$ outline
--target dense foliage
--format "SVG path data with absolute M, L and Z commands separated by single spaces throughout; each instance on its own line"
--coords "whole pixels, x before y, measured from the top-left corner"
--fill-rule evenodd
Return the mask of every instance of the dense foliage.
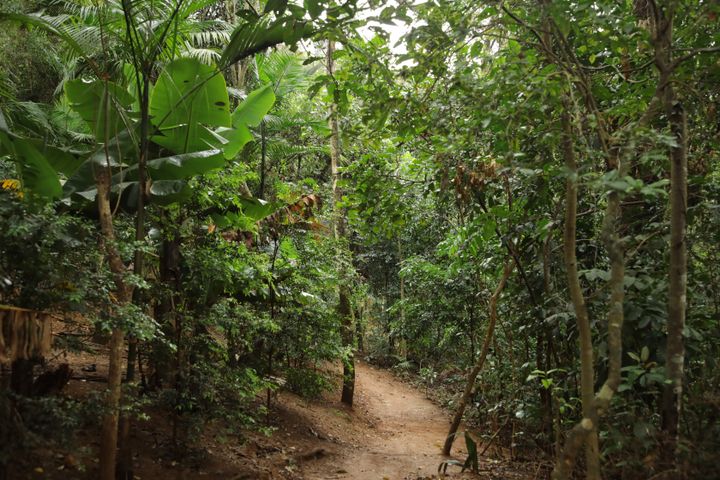
M 3 5 L 0 66 L 0 305 L 55 312 L 73 325 L 93 325 L 97 335 L 111 335 L 110 371 L 128 349 L 120 430 L 148 403 L 167 410 L 178 448 L 188 448 L 205 421 L 221 419 L 233 431 L 262 426 L 272 391 L 283 386 L 309 398 L 337 389 L 326 365 L 343 360 L 344 402 L 355 352 L 410 376 L 488 441 L 508 448 L 513 459 L 536 461 L 547 475 L 617 478 L 709 478 L 715 474 L 719 432 L 720 234 L 719 5 L 705 1 L 407 2 L 268 2 L 114 0 L 100 3 L 69 0 Z M 79 404 L 39 403 L 25 392 L 2 390 L 3 414 L 68 408 L 81 423 L 90 413 Z M 120 382 L 117 368 L 116 396 L 107 395 L 104 432 L 117 432 Z M 3 463 L 14 449 L 30 447 L 3 440 Z M 83 342 L 64 341 L 55 347 L 84 349 Z M 36 442 L 56 441 L 38 431 Z

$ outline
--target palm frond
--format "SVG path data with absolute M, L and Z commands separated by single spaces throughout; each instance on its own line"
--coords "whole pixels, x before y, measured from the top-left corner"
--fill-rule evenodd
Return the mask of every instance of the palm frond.
M 258 58 L 258 67 L 260 79 L 264 83 L 272 83 L 274 91 L 277 97 L 282 97 L 307 85 L 308 81 L 308 76 L 304 67 L 298 56 L 286 50 L 278 50 Z
M 0 71 L 0 106 L 4 103 L 15 103 L 17 100 L 17 86 L 11 77 L 11 72 Z
M 201 62 L 207 65 L 213 65 L 219 60 L 220 54 L 216 50 L 208 48 L 197 48 L 187 45 L 186 46 L 185 51 L 187 56 L 198 59 Z
M 221 47 L 226 45 L 230 42 L 231 31 L 228 29 L 220 29 L 216 30 L 205 30 L 193 32 L 190 32 L 188 36 L 192 45 L 198 48 L 213 46 L 211 47 Z
M 285 159 L 299 155 L 322 154 L 329 155 L 329 147 L 323 146 L 304 146 L 291 144 L 285 141 L 274 141 L 267 146 L 267 156 L 274 161 Z
M 26 101 L 15 104 L 19 114 L 18 117 L 20 122 L 25 130 L 31 131 L 40 137 L 54 136 L 54 130 L 50 122 L 48 112 L 44 109 L 43 105 L 33 102 Z
M 230 42 L 221 56 L 220 67 L 225 68 L 243 59 L 282 43 L 293 43 L 301 38 L 310 37 L 313 33 L 312 25 L 307 22 L 291 18 L 281 18 L 274 21 L 265 17 L 242 24 L 234 30 Z

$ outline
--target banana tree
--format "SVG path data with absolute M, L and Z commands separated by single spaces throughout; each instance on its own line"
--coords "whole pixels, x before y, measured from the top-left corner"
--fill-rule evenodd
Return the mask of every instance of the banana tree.
M 255 125 L 258 117 L 268 112 L 274 102 L 274 95 L 267 85 L 252 92 L 232 113 L 224 78 L 217 70 L 192 58 L 181 58 L 170 63 L 164 68 L 152 90 L 149 106 L 151 129 L 151 151 L 158 154 L 146 161 L 148 179 L 146 192 L 151 202 L 166 205 L 184 200 L 189 194 L 188 182 L 191 178 L 225 166 L 227 161 L 235 158 L 244 146 L 253 138 L 249 128 Z M 139 187 L 139 169 L 137 139 L 139 126 L 133 118 L 138 114 L 130 108 L 134 101 L 128 90 L 110 81 L 77 79 L 65 84 L 65 93 L 72 108 L 84 119 L 94 132 L 98 141 L 96 149 L 64 171 L 57 170 L 41 184 L 26 180 L 25 188 L 47 197 L 63 198 L 67 202 L 95 199 L 96 192 L 92 172 L 99 164 L 111 169 L 114 194 L 122 195 L 128 189 L 136 191 Z M 136 208 L 135 195 L 125 195 L 127 209 Z M 68 179 L 61 183 L 60 175 L 65 175 Z M 104 109 L 103 102 L 109 105 Z
M 5 123 L 0 124 L 0 141 L 3 153 L 10 154 L 15 160 L 21 173 L 24 190 L 35 197 L 48 200 L 59 199 L 72 203 L 97 199 L 101 228 L 106 241 L 107 257 L 115 278 L 119 307 L 131 301 L 132 289 L 124 279 L 125 267 L 115 246 L 109 195 L 115 193 L 140 213 L 143 204 L 131 200 L 147 197 L 147 201 L 165 204 L 181 201 L 189 194 L 188 181 L 193 177 L 224 166 L 227 160 L 235 157 L 252 136 L 249 129 L 266 113 L 274 101 L 272 90 L 264 87 L 253 93 L 232 113 L 224 79 L 217 69 L 190 58 L 181 58 L 170 63 L 162 70 L 149 99 L 150 141 L 145 152 L 158 152 L 156 156 L 145 161 L 146 180 L 141 180 L 142 166 L 142 113 L 137 110 L 139 103 L 133 95 L 132 89 L 106 79 L 78 79 L 65 83 L 65 94 L 73 110 L 85 121 L 95 137 L 94 146 L 77 151 L 50 146 L 40 139 L 25 138 L 10 131 Z M 117 328 L 112 333 L 108 397 L 109 413 L 104 420 L 101 447 L 101 476 L 108 479 L 114 476 L 117 435 L 121 353 L 124 341 L 124 332 Z
M 74 56 L 80 78 L 65 82 L 64 92 L 72 108 L 88 125 L 95 139 L 93 145 L 74 145 L 72 150 L 48 145 L 40 139 L 25 138 L 10 131 L 4 121 L 0 123 L 0 155 L 8 154 L 15 159 L 22 177 L 23 188 L 37 198 L 49 200 L 61 198 L 68 203 L 96 199 L 108 262 L 115 279 L 119 308 L 132 300 L 133 292 L 125 277 L 126 268 L 115 245 L 110 196 L 114 193 L 136 210 L 136 240 L 145 238 L 144 206 L 147 201 L 165 204 L 182 201 L 188 194 L 188 180 L 194 176 L 222 167 L 228 159 L 234 158 L 252 137 L 249 128 L 258 124 L 274 101 L 274 94 L 269 87 L 253 93 L 232 114 L 222 71 L 242 59 L 280 43 L 292 44 L 317 32 L 314 23 L 338 24 L 354 15 L 353 1 L 338 7 L 319 1 L 306 2 L 307 10 L 281 2 L 269 2 L 262 15 L 252 10 L 242 12 L 244 21 L 235 28 L 226 47 L 220 52 L 217 66 L 206 65 L 193 58 L 178 58 L 182 53 L 177 46 L 186 44 L 181 37 L 192 14 L 213 2 L 206 0 L 177 0 L 159 3 L 142 0 L 111 0 L 95 7 L 78 9 L 67 3 L 70 14 L 54 17 L 0 13 L 0 19 L 9 19 L 42 29 L 59 38 Z M 100 451 L 100 479 L 115 479 L 121 353 L 124 343 L 124 331 L 115 327 L 111 337 L 107 405 Z M 143 255 L 139 248 L 135 253 L 134 274 L 142 276 Z M 121 464 L 121 475 L 132 478 L 131 472 Z M 129 351 L 128 378 L 133 370 Z

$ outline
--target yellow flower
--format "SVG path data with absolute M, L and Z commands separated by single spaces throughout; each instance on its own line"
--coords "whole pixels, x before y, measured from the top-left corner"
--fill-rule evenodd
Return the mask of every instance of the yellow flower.
M 21 185 L 20 181 L 16 179 L 2 179 L 0 182 L 0 189 L 7 190 L 15 192 L 19 198 L 23 198 L 23 193 L 24 192 L 20 191 Z

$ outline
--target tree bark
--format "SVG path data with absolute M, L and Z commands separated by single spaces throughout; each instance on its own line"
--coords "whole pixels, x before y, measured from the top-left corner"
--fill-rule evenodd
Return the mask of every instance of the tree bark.
M 99 480 L 114 480 L 116 471 L 117 443 L 119 407 L 121 392 L 121 373 L 122 352 L 124 345 L 124 331 L 114 326 L 109 343 L 109 362 L 108 385 L 106 397 L 106 412 L 103 418 L 99 462 Z M 111 178 L 109 167 L 98 166 L 95 172 L 95 178 L 97 190 L 97 204 L 101 230 L 103 237 L 107 260 L 114 279 L 116 290 L 116 303 L 119 307 L 125 305 L 132 299 L 132 288 L 124 280 L 125 268 L 116 245 L 110 202 L 110 186 Z
M 266 178 L 266 168 L 267 147 L 266 128 L 266 124 L 263 119 L 260 124 L 261 138 L 261 152 L 260 175 L 260 179 L 258 191 L 258 197 L 263 199 L 265 194 Z
M 622 327 L 624 320 L 624 271 L 625 263 L 624 244 L 618 233 L 621 216 L 621 194 L 615 191 L 609 193 L 601 233 L 601 237 L 609 256 L 611 272 L 609 284 L 610 294 L 607 341 L 608 349 L 608 376 L 598 393 L 594 395 L 594 372 L 592 343 L 589 316 L 578 276 L 576 252 L 577 182 L 578 170 L 572 140 L 573 136 L 568 104 L 562 116 L 563 133 L 562 152 L 568 172 L 564 243 L 564 253 L 569 291 L 576 316 L 581 346 L 581 396 L 583 408 L 583 418 L 569 433 L 563 449 L 558 454 L 552 477 L 557 480 L 570 478 L 577 453 L 584 443 L 586 448 L 587 479 L 601 479 L 597 430 L 599 417 L 607 412 L 612 398 L 619 388 L 621 377 L 622 343 Z M 621 148 L 609 149 L 608 168 L 616 170 L 619 176 L 623 176 L 628 168 L 625 159 L 632 145 L 627 144 Z
M 481 352 L 472 370 L 468 373 L 468 377 L 463 394 L 458 404 L 447 436 L 443 448 L 443 455 L 450 455 L 453 443 L 464 414 L 465 409 L 469 401 L 478 375 L 482 369 L 489 350 L 494 333 L 494 329 L 497 322 L 497 302 L 513 269 L 514 265 L 512 261 L 508 260 L 505 264 L 502 276 L 496 288 L 489 301 L 489 319 L 486 333 Z
M 672 132 L 677 144 L 671 151 L 670 218 L 671 228 L 669 278 L 667 339 L 666 352 L 666 374 L 671 383 L 665 388 L 663 399 L 662 426 L 668 437 L 668 452 L 675 452 L 678 440 L 684 369 L 684 348 L 683 331 L 685 327 L 686 307 L 687 273 L 686 217 L 687 207 L 687 159 L 686 150 L 687 128 L 686 115 L 681 103 L 675 101 L 671 92 L 666 101 L 666 108 Z
M 149 126 L 150 122 L 149 109 L 150 71 L 145 71 L 142 80 L 142 90 L 140 102 L 141 117 L 138 168 L 138 185 L 135 242 L 139 243 L 144 241 L 146 236 L 145 221 L 145 208 L 149 184 L 147 168 L 147 162 L 150 152 Z M 122 480 L 133 480 L 134 476 L 132 464 L 132 450 L 129 443 L 131 420 L 128 414 L 124 414 L 120 417 L 119 438 L 120 452 L 118 466 L 118 477 Z M 126 382 L 132 388 L 135 383 L 135 365 L 137 357 L 137 338 L 130 336 L 128 340 L 128 350 L 126 374 Z M 144 255 L 141 248 L 137 247 L 134 253 L 133 266 L 133 272 L 136 277 L 144 278 Z M 134 289 L 133 296 L 133 302 L 140 307 L 143 308 L 143 295 L 139 289 Z
M 554 479 L 567 479 L 573 470 L 576 453 L 582 445 L 586 443 L 586 456 L 588 471 L 588 478 L 599 478 L 596 474 L 599 470 L 599 453 L 597 433 L 597 415 L 594 403 L 594 364 L 590 322 L 587 308 L 578 275 L 576 251 L 576 237 L 578 169 L 572 140 L 573 138 L 569 113 L 566 108 L 562 115 L 563 136 L 562 141 L 562 151 L 567 170 L 565 223 L 564 230 L 564 256 L 569 292 L 575 314 L 580 343 L 582 421 L 571 430 L 562 452 L 558 457 L 553 475 Z
M 353 404 L 355 381 L 354 348 L 354 330 L 349 288 L 347 284 L 347 268 L 343 260 L 339 243 L 345 238 L 345 222 L 344 213 L 340 206 L 342 199 L 342 192 L 339 186 L 340 139 L 337 108 L 337 89 L 332 93 L 335 97 L 331 103 L 329 114 L 329 125 L 331 130 L 330 143 L 330 153 L 333 197 L 333 215 L 334 235 L 338 248 L 339 297 L 337 312 L 340 318 L 342 343 L 347 352 L 343 359 L 343 383 L 341 401 L 349 405 Z M 333 55 L 335 48 L 334 41 L 329 40 L 327 50 L 327 74 L 332 78 L 334 74 L 334 62 Z
M 662 400 L 662 428 L 665 435 L 663 449 L 664 461 L 680 475 L 676 455 L 679 433 L 680 413 L 683 387 L 684 361 L 685 352 L 683 334 L 685 326 L 687 302 L 687 243 L 686 239 L 687 221 L 687 116 L 683 105 L 677 96 L 672 84 L 672 78 L 674 62 L 672 54 L 674 5 L 670 5 L 663 9 L 654 4 L 651 31 L 655 53 L 655 63 L 659 73 L 660 97 L 675 144 L 670 150 L 670 195 L 669 199 L 670 221 L 668 312 L 666 350 L 666 375 L 670 383 L 664 388 Z

